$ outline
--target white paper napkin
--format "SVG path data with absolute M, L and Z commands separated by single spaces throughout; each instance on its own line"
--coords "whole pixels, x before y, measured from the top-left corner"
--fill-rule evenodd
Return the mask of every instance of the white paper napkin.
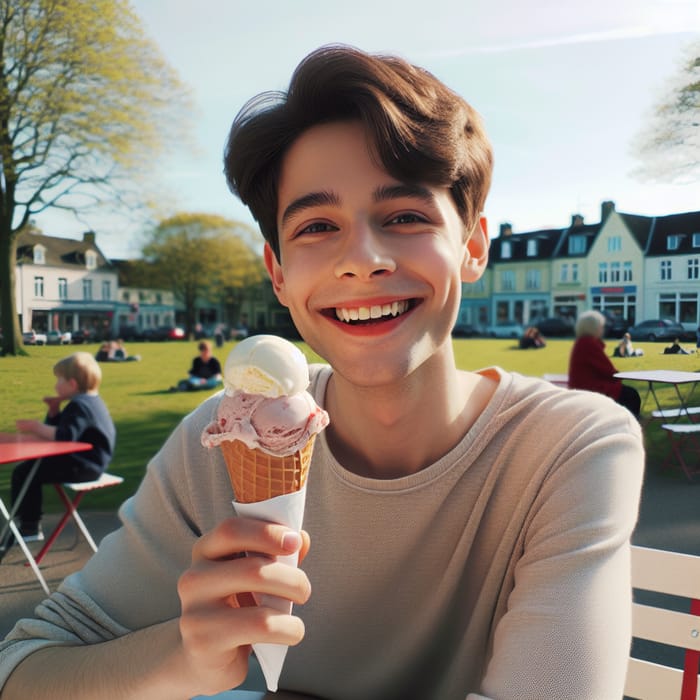
M 259 502 L 242 504 L 233 501 L 234 510 L 239 517 L 246 517 L 278 523 L 299 531 L 302 527 L 306 495 L 305 485 L 300 491 Z M 288 648 L 287 645 L 264 643 L 253 644 L 253 649 L 260 664 L 269 691 L 277 691 L 279 679 Z M 273 595 L 255 595 L 256 602 L 283 612 L 290 613 L 292 609 L 292 602 Z M 298 566 L 298 553 L 277 557 L 277 561 L 283 562 L 294 566 Z

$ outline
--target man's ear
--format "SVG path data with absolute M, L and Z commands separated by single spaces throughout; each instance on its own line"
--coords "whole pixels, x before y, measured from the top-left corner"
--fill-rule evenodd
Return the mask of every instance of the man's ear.
M 462 265 L 461 278 L 464 283 L 472 283 L 479 279 L 482 275 L 486 267 L 488 261 L 489 241 L 487 220 L 485 216 L 480 216 L 478 221 L 465 244 L 466 249 Z
M 282 305 L 287 306 L 283 272 L 280 264 L 275 254 L 270 245 L 266 242 L 264 246 L 264 263 L 272 283 L 274 292 L 279 301 Z

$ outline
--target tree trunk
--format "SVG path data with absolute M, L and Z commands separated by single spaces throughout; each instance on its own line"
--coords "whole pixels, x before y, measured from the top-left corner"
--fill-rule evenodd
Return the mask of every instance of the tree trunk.
M 15 304 L 16 266 L 16 245 L 17 237 L 15 232 L 3 231 L 0 235 L 0 326 L 2 330 L 2 337 L 1 346 L 3 355 L 25 355 L 26 353 L 21 342 L 21 333 Z

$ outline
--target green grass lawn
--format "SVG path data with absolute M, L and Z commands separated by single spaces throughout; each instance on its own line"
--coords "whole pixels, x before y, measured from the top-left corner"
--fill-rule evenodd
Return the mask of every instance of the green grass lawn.
M 128 343 L 128 353 L 141 355 L 141 362 L 102 364 L 103 378 L 101 394 L 109 408 L 117 428 L 117 446 L 110 471 L 124 477 L 125 481 L 121 486 L 90 494 L 84 503 L 87 509 L 114 509 L 136 489 L 145 471 L 145 466 L 180 420 L 213 392 L 169 393 L 168 388 L 184 377 L 197 350 L 194 342 Z M 45 411 L 42 397 L 53 393 L 53 364 L 62 357 L 76 350 L 97 351 L 97 345 L 80 346 L 45 346 L 28 348 L 29 357 L 0 357 L 0 374 L 3 388 L 0 394 L 0 432 L 14 432 L 17 417 L 43 419 Z M 546 347 L 538 350 L 519 350 L 513 340 L 481 339 L 455 339 L 454 343 L 458 367 L 474 370 L 491 364 L 532 376 L 541 376 L 545 373 L 566 373 L 572 340 L 549 340 Z M 700 357 L 662 354 L 664 343 L 641 343 L 636 345 L 645 351 L 644 357 L 614 360 L 619 370 L 663 368 L 693 371 L 700 368 Z M 656 425 L 646 432 L 650 464 L 656 464 L 665 450 L 667 438 Z M 9 495 L 10 465 L 0 465 L 0 492 Z M 50 512 L 60 507 L 52 490 L 46 489 L 46 510 Z M 659 391 L 662 402 L 672 404 L 674 400 L 673 388 Z M 320 360 L 304 343 L 298 343 L 310 362 Z M 223 363 L 234 342 L 214 352 Z M 644 397 L 646 384 L 636 385 Z M 651 397 L 645 408 L 651 411 Z M 607 344 L 611 352 L 613 341 Z

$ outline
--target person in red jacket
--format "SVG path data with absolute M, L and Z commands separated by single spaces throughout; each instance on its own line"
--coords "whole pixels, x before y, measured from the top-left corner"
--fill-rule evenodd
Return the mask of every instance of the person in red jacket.
M 576 339 L 569 358 L 569 388 L 587 390 L 606 395 L 629 410 L 639 419 L 641 403 L 640 395 L 635 389 L 624 384 L 614 376 L 618 371 L 605 352 L 605 345 L 602 339 L 605 326 L 605 317 L 598 311 L 593 310 L 582 313 L 578 318 L 575 326 Z

